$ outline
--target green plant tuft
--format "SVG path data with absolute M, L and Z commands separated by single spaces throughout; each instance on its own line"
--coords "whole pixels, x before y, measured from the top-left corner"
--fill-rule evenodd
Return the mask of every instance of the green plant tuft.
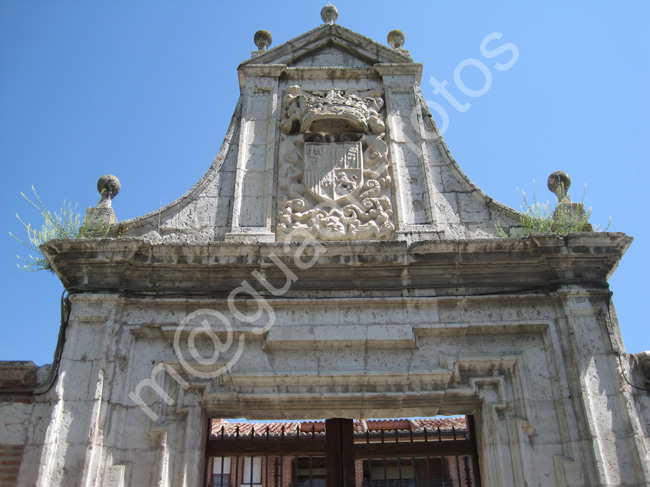
M 69 203 L 63 202 L 60 212 L 51 212 L 44 204 L 32 185 L 35 201 L 29 198 L 21 192 L 22 196 L 40 213 L 44 220 L 43 224 L 40 230 L 32 227 L 31 223 L 26 223 L 17 213 L 16 216 L 27 230 L 27 241 L 22 240 L 9 231 L 10 235 L 32 252 L 27 259 L 17 255 L 20 262 L 16 265 L 21 269 L 30 272 L 43 270 L 54 272 L 49 262 L 40 249 L 41 245 L 49 241 L 57 239 L 70 239 L 91 237 L 103 233 L 107 235 L 109 228 L 101 229 L 81 230 L 82 218 L 76 207 Z
M 593 227 L 589 222 L 592 211 L 591 207 L 587 211 L 576 212 L 576 204 L 570 203 L 559 204 L 553 209 L 549 201 L 542 203 L 537 201 L 533 182 L 533 198 L 530 204 L 526 192 L 518 190 L 522 214 L 519 220 L 525 236 L 543 233 L 552 233 L 560 235 L 566 235 L 570 233 L 578 232 L 601 231 L 598 225 Z M 496 223 L 496 229 L 500 237 L 507 237 L 508 235 L 499 223 Z M 607 231 L 611 223 L 611 216 L 609 223 L 603 231 Z

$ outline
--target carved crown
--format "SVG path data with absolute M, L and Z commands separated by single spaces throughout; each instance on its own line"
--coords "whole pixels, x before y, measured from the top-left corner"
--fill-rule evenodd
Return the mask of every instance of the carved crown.
M 347 131 L 355 131 L 368 132 L 368 121 L 369 111 L 366 103 L 352 90 L 344 91 L 332 89 L 324 92 L 315 92 L 307 98 L 305 108 L 302 115 L 301 127 L 302 132 L 313 131 L 331 131 L 329 120 L 335 119 L 339 121 L 344 120 L 348 125 L 342 130 Z

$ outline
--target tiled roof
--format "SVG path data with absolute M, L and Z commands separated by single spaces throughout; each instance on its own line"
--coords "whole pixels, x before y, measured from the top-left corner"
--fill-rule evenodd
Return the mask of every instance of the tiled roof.
M 211 436 L 216 438 L 222 436 L 222 429 L 224 437 L 249 436 L 253 430 L 255 436 L 267 436 L 279 437 L 283 434 L 295 436 L 298 429 L 303 433 L 323 433 L 325 429 L 325 421 L 260 422 L 256 423 L 244 422 L 235 422 L 213 419 L 211 427 Z M 428 431 L 437 431 L 439 427 L 442 432 L 450 432 L 453 428 L 459 433 L 465 433 L 467 428 L 465 417 L 446 417 L 442 418 L 391 419 L 354 420 L 355 433 L 361 434 L 367 431 L 373 432 L 385 430 L 396 431 L 394 430 L 404 431 L 423 432 L 425 427 Z
M 436 430 L 439 428 L 443 431 L 452 430 L 453 427 L 458 431 L 466 431 L 466 422 L 465 417 L 428 418 L 406 419 L 394 419 L 366 420 L 367 431 L 395 430 L 419 432 L 425 429 L 429 430 Z M 355 420 L 355 432 L 365 432 L 362 421 Z
M 268 431 L 269 436 L 281 436 L 284 428 L 284 434 L 288 435 L 290 434 L 295 435 L 300 422 L 266 422 L 260 423 L 238 422 L 230 422 L 226 421 L 212 420 L 212 436 L 221 436 L 223 428 L 223 436 L 236 436 L 238 432 L 240 436 L 249 436 L 254 429 L 254 436 L 266 436 Z

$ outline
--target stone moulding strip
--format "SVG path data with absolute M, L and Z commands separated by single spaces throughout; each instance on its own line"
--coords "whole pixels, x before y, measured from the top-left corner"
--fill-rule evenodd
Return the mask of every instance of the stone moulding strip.
M 244 90 L 245 81 L 247 76 L 256 77 L 261 77 L 278 78 L 287 70 L 287 65 L 283 64 L 252 64 L 240 66 L 238 71 L 240 90 Z
M 535 323 L 528 321 L 523 323 L 518 320 L 501 320 L 497 322 L 471 324 L 447 322 L 424 324 L 376 324 L 358 325 L 353 323 L 301 325 L 297 324 L 283 325 L 278 324 L 262 335 L 255 333 L 255 325 L 244 325 L 238 328 L 238 323 L 233 319 L 232 336 L 235 341 L 243 334 L 247 340 L 262 341 L 262 350 L 302 350 L 307 348 L 317 350 L 345 348 L 392 349 L 413 349 L 418 347 L 418 338 L 428 336 L 449 336 L 491 334 L 516 334 L 543 333 L 552 325 L 548 320 Z M 124 323 L 134 336 L 142 338 L 155 338 L 159 335 L 147 331 L 153 327 L 159 329 L 165 339 L 173 339 L 178 329 L 178 324 L 149 324 L 131 325 Z M 196 325 L 186 325 L 180 333 L 179 337 L 186 338 L 193 332 L 202 328 Z M 214 335 L 222 341 L 230 334 L 224 329 L 212 329 Z M 106 320 L 89 320 L 82 318 L 82 322 L 102 322 Z
M 225 328 L 219 329 L 212 329 L 212 333 L 221 341 L 226 340 L 230 334 L 234 343 L 237 343 L 241 335 L 244 335 L 247 341 L 258 341 L 263 340 L 264 336 L 254 332 L 255 328 L 253 325 L 248 325 L 246 329 L 238 329 L 233 326 L 232 332 L 228 333 Z M 178 325 L 165 325 L 159 327 L 163 337 L 169 340 L 173 340 L 178 331 Z M 178 334 L 179 338 L 187 339 L 194 330 L 205 330 L 197 325 L 186 325 Z M 150 325 L 137 328 L 131 328 L 131 332 L 134 336 L 138 336 L 141 328 L 150 328 Z M 145 333 L 141 334 L 143 338 L 152 338 Z M 235 344 L 232 348 L 236 348 Z
M 471 387 L 475 390 L 477 395 L 480 395 L 480 387 L 487 385 L 492 385 L 496 386 L 498 397 L 498 401 L 489 403 L 494 409 L 505 410 L 507 406 L 507 401 L 505 395 L 505 380 L 503 376 L 495 376 L 491 377 L 469 378 Z
M 201 298 L 170 298 L 149 296 L 136 298 L 94 293 L 90 294 L 76 294 L 72 296 L 77 303 L 99 301 L 118 303 L 123 307 L 117 319 L 135 335 L 142 334 L 144 330 L 153 327 L 159 328 L 165 337 L 173 336 L 178 326 L 177 319 L 163 322 L 152 312 L 148 314 L 146 319 L 138 318 L 137 322 L 130 321 L 128 311 L 131 306 L 140 306 L 143 302 L 154 301 L 158 307 L 174 309 L 191 305 L 187 310 L 187 314 L 194 309 L 208 308 L 223 311 L 226 316 L 231 318 L 227 299 Z M 414 337 L 441 336 L 489 333 L 542 333 L 550 326 L 554 326 L 553 322 L 548 320 L 501 320 L 486 322 L 471 322 L 432 321 L 428 322 L 398 323 L 389 326 L 406 326 L 413 329 Z M 376 307 L 393 307 L 401 304 L 404 311 L 410 305 L 418 306 L 425 305 L 435 309 L 439 304 L 456 302 L 459 298 L 452 296 L 434 296 L 430 297 L 409 297 L 347 298 L 345 302 L 341 302 L 336 298 L 306 298 L 286 299 L 278 298 L 270 302 L 273 309 L 278 310 L 310 307 L 316 305 L 321 308 L 333 308 L 342 309 L 369 306 Z M 466 303 L 489 301 L 506 302 L 511 304 L 520 301 L 529 301 L 547 302 L 548 296 L 538 294 L 503 294 L 499 295 L 464 297 Z M 83 322 L 104 322 L 109 314 L 98 312 L 91 315 L 75 315 L 74 319 Z M 355 322 L 348 325 L 344 321 L 337 324 L 313 323 L 308 325 L 296 324 L 287 324 L 281 325 L 289 330 L 302 329 L 293 327 L 303 327 L 354 326 Z M 233 331 L 237 336 L 242 333 L 253 339 L 252 326 L 238 327 L 238 321 L 232 319 Z M 597 294 L 607 298 L 608 291 L 580 293 L 580 296 L 593 296 Z M 189 334 L 195 327 L 189 325 L 182 331 L 182 336 Z M 386 326 L 381 323 L 369 323 L 363 326 Z M 271 341 L 283 341 L 282 337 L 272 337 Z M 215 330 L 216 336 L 221 336 L 219 330 Z M 251 305 L 255 305 L 254 300 L 249 300 Z M 576 314 L 582 313 L 577 309 Z
M 514 370 L 518 356 L 469 356 L 456 359 L 451 369 L 438 369 L 405 373 L 387 373 L 383 371 L 367 371 L 361 376 L 356 372 L 344 372 L 326 375 L 292 372 L 228 373 L 228 382 L 236 389 L 216 390 L 209 386 L 212 381 L 192 381 L 192 386 L 203 390 L 203 409 L 208 413 L 213 409 L 224 413 L 228 411 L 239 414 L 246 411 L 248 419 L 254 419 L 255 415 L 286 410 L 295 415 L 295 410 L 304 410 L 304 414 L 311 414 L 317 410 L 362 410 L 375 412 L 394 409 L 420 411 L 443 408 L 462 409 L 471 412 L 479 403 L 483 387 L 495 386 L 495 398 L 484 397 L 493 408 L 503 409 L 507 408 L 506 387 L 507 378 L 502 374 L 494 375 L 496 365 L 505 372 Z M 320 391 L 316 393 L 293 391 L 293 387 L 297 388 L 312 387 L 349 387 L 353 388 L 344 393 L 338 391 Z M 431 386 L 428 390 L 410 390 L 408 384 L 414 380 Z M 385 388 L 391 385 L 400 389 L 387 392 L 371 391 L 373 385 Z M 478 374 L 464 369 L 468 367 L 484 366 L 490 369 Z M 517 396 L 526 391 L 526 383 L 516 384 Z M 277 387 L 283 388 L 282 396 L 277 395 Z M 170 365 L 180 372 L 178 363 Z M 217 383 L 222 384 L 224 378 L 217 378 Z M 461 383 L 461 374 L 467 375 Z M 272 414 L 264 418 L 276 417 Z
M 534 333 L 539 334 L 545 332 L 551 324 L 548 320 L 541 320 L 537 321 L 529 320 L 497 320 L 499 321 L 487 322 L 457 323 L 451 322 L 443 322 L 427 324 L 414 325 L 414 332 L 416 337 L 433 336 L 475 335 L 504 334 L 521 334 Z
M 369 273 L 382 274 L 381 288 L 437 287 L 490 286 L 533 286 L 542 282 L 570 283 L 572 278 L 592 281 L 606 288 L 606 280 L 613 271 L 632 239 L 621 233 L 591 233 L 587 235 L 572 235 L 562 238 L 550 235 L 519 239 L 497 239 L 424 242 L 410 245 L 394 241 L 382 242 L 328 243 L 327 251 L 319 255 L 317 263 L 309 270 L 295 272 L 299 278 L 291 290 L 328 284 L 329 288 L 363 288 L 361 282 L 370 282 L 377 286 L 377 280 L 363 280 Z M 83 240 L 55 240 L 44 244 L 42 249 L 66 287 L 73 290 L 140 290 L 153 292 L 168 289 L 184 292 L 194 289 L 234 289 L 256 269 L 264 270 L 271 280 L 286 280 L 284 274 L 270 264 L 268 256 L 272 251 L 293 270 L 293 246 L 285 247 L 281 244 L 241 244 L 213 243 L 206 245 L 156 244 L 138 239 L 87 239 Z M 403 272 L 408 269 L 408 282 L 404 281 Z
M 423 65 L 420 63 L 393 63 L 389 64 L 383 63 L 374 64 L 373 68 L 381 77 L 390 76 L 399 76 L 410 75 L 415 76 L 418 86 L 420 83 L 423 69 Z
M 328 67 L 288 67 L 283 74 L 288 80 L 302 80 L 325 79 L 350 79 L 354 80 L 365 79 L 375 79 L 379 80 L 380 76 L 374 68 L 350 68 Z
M 459 296 L 455 295 L 431 296 L 375 296 L 347 297 L 342 302 L 339 297 L 309 298 L 273 298 L 273 307 L 284 307 L 288 308 L 301 307 L 313 305 L 339 307 L 354 307 L 366 305 L 379 306 L 393 306 L 399 303 L 405 303 L 419 305 L 426 304 L 434 307 L 438 303 L 458 302 Z M 211 306 L 221 309 L 227 309 L 227 298 L 212 296 L 209 292 L 194 296 L 180 297 L 160 295 L 145 295 L 117 294 L 102 292 L 89 292 L 71 295 L 77 300 L 92 301 L 98 300 L 114 302 L 118 301 L 125 306 L 134 305 L 138 306 L 144 301 L 153 301 L 157 304 L 172 307 L 191 304 L 198 308 Z M 548 302 L 548 296 L 537 293 L 503 293 L 498 294 L 467 296 L 461 297 L 465 301 L 498 301 L 511 302 L 517 300 Z M 527 320 L 523 323 L 516 320 L 500 320 L 496 322 L 476 322 L 480 324 L 490 325 L 496 323 L 510 324 L 514 323 L 539 325 L 547 322 L 543 320 Z M 574 295 L 587 297 L 597 295 L 605 297 L 610 293 L 605 290 L 581 290 Z M 459 323 L 449 322 L 448 326 L 467 326 L 464 322 Z M 255 300 L 248 300 L 252 304 Z M 424 324 L 416 326 L 429 326 Z
M 434 306 L 438 303 L 450 303 L 458 301 L 459 295 L 433 295 L 429 296 L 346 296 L 345 301 L 341 301 L 341 297 L 305 298 L 301 297 L 273 298 L 273 307 L 284 307 L 288 308 L 301 307 L 317 304 L 321 306 L 344 307 L 354 307 L 362 305 L 383 306 L 393 306 L 398 303 L 405 303 L 419 305 L 425 304 Z M 154 301 L 158 304 L 173 307 L 180 305 L 192 304 L 199 308 L 212 306 L 222 309 L 227 309 L 228 299 L 207 292 L 192 296 L 182 297 L 159 295 L 152 294 L 148 295 L 115 294 L 102 292 L 89 292 L 72 295 L 77 299 L 112 301 L 118 301 L 126 306 L 133 305 L 139 306 L 143 301 Z M 520 293 L 504 293 L 484 295 L 462 296 L 463 300 L 468 302 L 485 300 L 510 302 L 517 300 L 548 302 L 548 296 L 537 293 Z M 571 292 L 571 296 L 600 296 L 605 297 L 609 295 L 608 290 L 579 290 L 575 292 Z M 547 322 L 541 320 L 525 320 L 531 324 L 542 324 Z M 518 320 L 501 320 L 497 323 L 510 324 Z M 556 291 L 552 294 L 561 298 L 561 293 Z M 485 322 L 485 324 L 492 324 L 497 322 Z M 463 326 L 463 322 L 454 324 Z M 255 303 L 251 298 L 250 303 Z M 454 323 L 449 321 L 450 326 Z
M 396 414 L 407 415 L 409 408 L 426 409 L 430 412 L 436 410 L 446 394 L 442 391 L 428 391 L 426 392 L 388 392 L 374 393 L 370 392 L 338 393 L 294 393 L 284 392 L 280 396 L 276 392 L 265 394 L 244 394 L 238 393 L 221 395 L 217 394 L 204 396 L 204 407 L 208 412 L 212 410 L 225 413 L 230 412 L 240 414 L 245 412 L 248 419 L 275 419 L 276 415 L 270 413 L 274 411 L 287 411 L 287 415 L 282 417 L 293 419 L 310 419 L 323 416 L 314 411 L 350 410 L 363 411 L 395 410 Z M 475 405 L 478 399 L 473 389 L 464 389 L 473 396 L 470 402 Z M 359 415 L 358 417 L 377 417 Z
M 495 256 L 499 254 L 525 253 L 528 258 L 544 254 L 577 255 L 585 254 L 594 259 L 601 259 L 608 256 L 603 254 L 604 250 L 617 253 L 626 251 L 633 239 L 622 233 L 601 233 L 593 232 L 585 234 L 571 234 L 565 237 L 548 234 L 522 238 L 507 238 L 448 240 L 433 240 L 414 243 L 410 245 L 402 241 L 321 242 L 327 244 L 327 250 L 320 255 L 319 263 L 348 255 L 363 255 L 367 257 L 380 257 L 395 253 L 413 257 L 430 254 L 448 254 L 461 255 L 467 253 L 491 252 Z M 56 261 L 66 256 L 72 260 L 86 261 L 91 264 L 96 259 L 107 263 L 107 257 L 111 257 L 109 262 L 116 263 L 122 258 L 130 258 L 133 252 L 149 249 L 156 250 L 159 257 L 167 256 L 168 260 L 159 260 L 159 264 L 176 262 L 168 259 L 177 255 L 192 255 L 207 250 L 209 256 L 228 258 L 251 256 L 256 258 L 251 264 L 272 253 L 280 256 L 293 257 L 293 251 L 299 247 L 300 243 L 288 244 L 283 243 L 245 244 L 237 244 L 215 241 L 207 244 L 173 243 L 156 244 L 148 240 L 126 237 L 121 239 L 80 239 L 52 240 L 43 245 L 43 250 Z
M 355 371 L 324 374 L 317 371 L 289 372 L 247 373 L 230 372 L 229 377 L 237 389 L 275 389 L 279 387 L 285 389 L 289 389 L 293 387 L 344 387 L 348 388 L 359 387 L 365 388 L 375 386 L 387 389 L 393 387 L 400 388 L 399 393 L 404 393 L 402 389 L 407 390 L 409 381 L 414 380 L 426 382 L 429 387 L 426 391 L 419 388 L 419 392 L 441 392 L 440 387 L 446 388 L 453 374 L 452 370 L 438 369 L 433 369 L 424 371 L 410 371 L 406 373 L 402 373 L 379 371 Z M 380 393 L 375 391 L 366 391 L 370 393 Z
M 274 326 L 267 334 L 262 348 L 272 350 L 302 350 L 307 348 L 316 350 L 346 348 L 393 349 L 411 349 L 417 347 L 416 337 L 413 332 L 413 326 L 393 324 L 377 324 L 359 325 L 342 323 L 337 325 L 310 325 Z

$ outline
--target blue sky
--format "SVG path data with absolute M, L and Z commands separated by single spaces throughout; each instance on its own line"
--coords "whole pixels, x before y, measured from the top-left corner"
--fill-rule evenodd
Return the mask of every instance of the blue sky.
M 3 0 L 0 4 L 0 161 L 4 181 L 0 197 L 4 237 L 0 237 L 0 258 L 3 322 L 0 326 L 0 359 L 51 362 L 59 326 L 59 300 L 63 287 L 55 276 L 44 273 L 26 273 L 16 268 L 16 255 L 27 252 L 7 234 L 24 232 L 14 214 L 39 224 L 38 216 L 19 195 L 34 186 L 49 208 L 58 210 L 63 200 L 78 202 L 80 212 L 97 203 L 96 180 L 105 173 L 115 174 L 122 182 L 122 190 L 113 203 L 119 220 L 136 217 L 171 202 L 192 186 L 209 167 L 221 144 L 239 94 L 236 67 L 254 51 L 253 36 L 257 29 L 271 30 L 274 47 L 320 25 L 321 1 L 280 2 L 152 1 L 108 2 Z M 592 223 L 606 225 L 611 214 L 611 231 L 624 232 L 636 238 L 610 282 L 626 348 L 632 353 L 650 349 L 647 315 L 642 311 L 648 289 L 650 238 L 647 213 L 650 93 L 650 3 L 640 1 L 616 2 L 580 1 L 520 2 L 480 1 L 365 2 L 337 1 L 339 24 L 385 44 L 388 31 L 401 28 L 414 61 L 424 63 L 422 87 L 425 98 L 445 110 L 450 120 L 444 137 L 460 166 L 488 195 L 519 210 L 518 188 L 532 193 L 534 180 L 539 201 L 555 198 L 546 188 L 546 179 L 552 171 L 566 170 L 572 178 L 572 198 L 581 201 L 587 183 L 585 203 L 593 208 Z M 474 59 L 486 65 L 492 79 L 484 95 L 468 97 L 454 83 L 454 71 L 461 62 Z M 494 65 L 510 60 L 508 53 L 490 59 L 481 54 L 481 41 L 494 31 L 503 35 L 490 48 L 509 42 L 516 46 L 520 56 L 510 69 L 498 71 Z M 429 83 L 430 78 L 448 81 L 447 89 L 460 104 L 471 103 L 466 111 L 460 112 Z M 463 68 L 462 79 L 469 89 L 481 90 L 486 80 L 477 68 Z

